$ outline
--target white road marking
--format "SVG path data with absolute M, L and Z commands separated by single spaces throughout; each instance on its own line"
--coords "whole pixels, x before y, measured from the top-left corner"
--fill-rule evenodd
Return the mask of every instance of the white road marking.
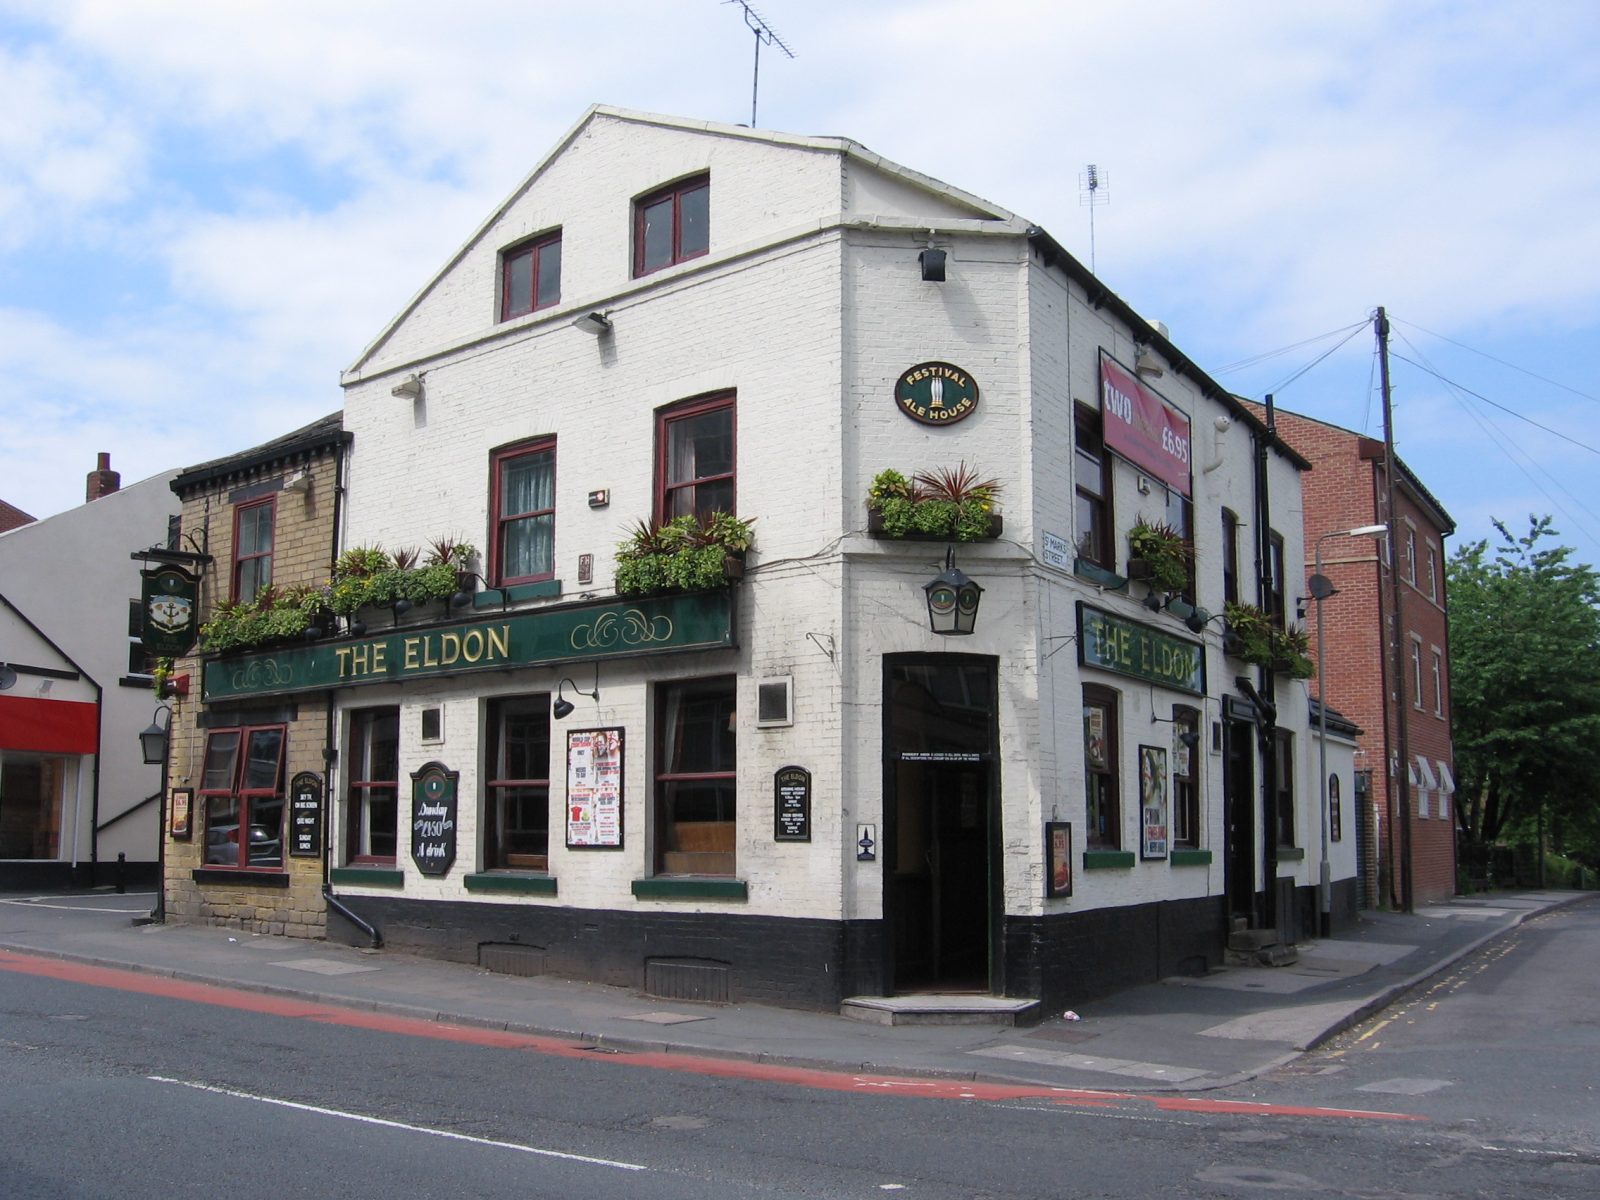
M 78 905 L 46 903 L 42 897 L 23 899 L 10 899 L 0 900 L 0 903 L 14 905 L 21 907 L 49 909 L 68 911 L 85 911 L 112 914 L 133 914 L 148 913 L 150 909 L 149 905 L 136 908 L 112 908 L 99 905 Z M 155 893 L 148 893 L 153 897 Z
M 483 1138 L 281 1099 L 190 1081 L 152 1075 L 145 1077 L 150 1081 L 181 1086 L 200 1091 L 378 1126 L 434 1136 L 488 1147 L 504 1149 L 546 1157 L 634 1171 L 649 1170 L 644 1165 L 562 1152 L 515 1143 Z

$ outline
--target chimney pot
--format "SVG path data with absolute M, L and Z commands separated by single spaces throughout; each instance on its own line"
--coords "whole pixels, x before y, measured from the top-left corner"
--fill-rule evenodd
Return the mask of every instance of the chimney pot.
M 97 456 L 97 468 L 86 477 L 86 503 L 116 492 L 120 489 L 120 474 L 110 468 L 110 452 L 99 452 Z

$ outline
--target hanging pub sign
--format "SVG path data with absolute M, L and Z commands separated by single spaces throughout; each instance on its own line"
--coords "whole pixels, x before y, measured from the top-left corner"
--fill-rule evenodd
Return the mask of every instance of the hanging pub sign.
M 320 857 L 322 850 L 323 808 L 323 790 L 321 778 L 313 772 L 299 772 L 292 780 L 290 792 L 290 855 L 294 857 Z
M 566 844 L 569 848 L 617 849 L 623 847 L 623 729 L 618 728 L 569 731 L 567 742 L 567 821 Z
M 811 804 L 811 773 L 799 766 L 787 766 L 777 770 L 774 775 L 775 803 L 775 840 L 781 842 L 809 842 L 811 838 L 810 826 Z
M 142 583 L 140 641 L 149 654 L 165 657 L 176 657 L 187 653 L 197 639 L 198 579 L 179 567 L 166 565 L 141 571 Z
M 908 417 L 923 424 L 936 425 L 953 424 L 971 415 L 978 407 L 979 393 L 977 384 L 967 372 L 951 364 L 942 362 L 925 362 L 912 367 L 903 373 L 896 382 L 894 392 L 897 405 Z
M 1102 350 L 1100 354 L 1101 402 L 1104 446 L 1187 498 L 1192 496 L 1190 419 L 1141 382 L 1135 375 Z
M 411 855 L 419 871 L 425 875 L 440 876 L 448 874 L 456 855 L 457 829 L 457 785 L 460 772 L 450 771 L 440 762 L 429 762 L 413 774 Z

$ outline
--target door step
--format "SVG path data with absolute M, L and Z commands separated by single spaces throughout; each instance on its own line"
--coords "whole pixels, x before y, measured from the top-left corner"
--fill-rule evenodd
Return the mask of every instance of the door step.
M 1032 1023 L 1037 1020 L 1039 1004 L 1036 1000 L 969 994 L 917 994 L 891 997 L 864 996 L 848 998 L 841 1003 L 840 1014 L 855 1020 L 884 1025 L 926 1024 L 931 1025 L 987 1025 L 1010 1026 Z
M 1273 929 L 1235 928 L 1228 937 L 1226 960 L 1230 966 L 1267 966 L 1271 967 L 1291 965 L 1298 961 L 1298 950 L 1293 944 L 1280 941 L 1278 932 Z

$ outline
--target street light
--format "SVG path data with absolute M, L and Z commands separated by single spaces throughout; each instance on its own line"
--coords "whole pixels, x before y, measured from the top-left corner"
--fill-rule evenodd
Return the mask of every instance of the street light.
M 139 734 L 143 761 L 147 765 L 159 764 L 161 768 L 158 827 L 158 863 L 157 898 L 152 918 L 155 923 L 165 923 L 165 872 L 164 868 L 167 812 L 167 798 L 172 710 L 168 705 L 160 705 L 154 712 L 151 725 Z M 165 725 L 159 720 L 163 711 L 166 715 Z
M 1381 523 L 1322 534 L 1316 539 L 1314 552 L 1315 568 L 1309 584 L 1316 607 L 1317 635 L 1317 691 L 1319 734 L 1319 785 L 1321 841 L 1319 895 L 1319 924 L 1321 935 L 1326 937 L 1331 931 L 1331 872 L 1329 847 L 1327 745 L 1327 705 L 1325 693 L 1326 664 L 1323 601 L 1337 592 L 1323 572 L 1323 543 L 1330 538 L 1347 537 L 1374 537 L 1387 534 L 1388 526 Z

